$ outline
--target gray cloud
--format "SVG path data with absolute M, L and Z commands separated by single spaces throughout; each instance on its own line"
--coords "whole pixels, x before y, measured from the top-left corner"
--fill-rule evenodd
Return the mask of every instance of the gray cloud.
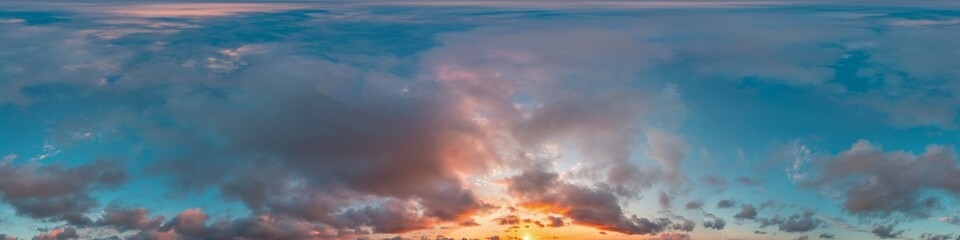
M 574 224 L 589 226 L 603 230 L 630 234 L 653 235 L 669 230 L 689 231 L 693 229 L 694 222 L 684 219 L 679 219 L 675 222 L 668 218 L 658 218 L 652 219 L 633 216 L 627 217 L 619 204 L 617 195 L 610 189 L 601 186 L 589 187 L 560 182 L 555 174 L 541 170 L 528 170 L 509 179 L 511 194 L 520 199 L 522 206 L 529 206 L 560 214 L 572 220 Z M 529 186 L 526 179 L 540 179 L 536 182 L 546 184 L 542 186 Z M 525 187 L 513 186 L 520 185 Z
M 143 208 L 138 208 L 124 209 L 113 206 L 111 206 L 104 210 L 104 214 L 101 219 L 97 220 L 94 224 L 94 226 L 104 226 L 111 227 L 120 232 L 131 230 L 146 230 L 159 228 L 165 219 L 163 216 L 158 216 L 151 218 L 147 218 L 147 210 Z
M 960 170 L 953 147 L 934 145 L 927 146 L 926 151 L 919 155 L 901 151 L 885 152 L 879 147 L 865 140 L 860 140 L 849 149 L 828 160 L 821 163 L 822 171 L 816 178 L 802 183 L 806 186 L 827 188 L 842 193 L 843 209 L 854 214 L 888 216 L 896 213 L 911 217 L 928 217 L 931 211 L 940 208 L 939 200 L 934 197 L 922 198 L 921 194 L 922 190 L 940 190 L 960 194 L 960 185 L 952 180 L 960 176 Z
M 521 219 L 518 216 L 514 215 L 506 215 L 506 216 L 495 218 L 494 221 L 495 222 L 499 225 L 516 225 L 521 223 Z
M 761 218 L 756 220 L 761 223 L 760 227 L 762 228 L 773 225 L 777 225 L 780 231 L 792 233 L 797 232 L 808 232 L 817 229 L 825 223 L 821 220 L 815 217 L 815 211 L 805 210 L 798 213 L 795 213 L 786 218 L 777 215 L 772 218 Z
M 703 222 L 703 226 L 708 229 L 722 230 L 724 229 L 726 225 L 726 221 L 711 214 L 706 214 Z
M 736 203 L 734 200 L 730 199 L 723 199 L 725 200 L 720 200 L 716 205 L 716 207 L 721 209 L 726 208 L 733 207 Z
M 958 236 L 954 234 L 943 234 L 927 233 L 923 233 L 919 236 L 920 240 L 956 240 L 960 239 L 960 236 Z
M 748 219 L 752 220 L 756 218 L 757 214 L 756 208 L 749 204 L 746 204 L 741 206 L 741 210 L 736 214 L 734 216 L 735 219 L 741 220 Z
M 3 201 L 13 206 L 17 214 L 38 219 L 65 221 L 75 225 L 86 225 L 93 222 L 83 215 L 100 204 L 90 194 L 94 191 L 116 186 L 124 182 L 126 175 L 119 165 L 113 162 L 102 161 L 92 163 L 71 168 L 64 168 L 59 165 L 40 165 L 36 163 L 28 163 L 20 166 L 9 162 L 0 162 L 0 191 Z
M 658 200 L 661 207 L 662 208 L 668 210 L 672 208 L 672 197 L 670 196 L 665 192 L 661 191 L 658 195 Z
M 560 227 L 565 226 L 565 224 L 563 220 L 563 218 L 555 216 L 548 216 L 547 219 L 547 226 L 552 227 Z
M 669 132 L 658 130 L 647 132 L 647 136 L 649 143 L 649 153 L 650 157 L 660 162 L 666 168 L 666 179 L 668 183 L 675 185 L 681 184 L 689 181 L 685 173 L 681 170 L 680 166 L 685 158 L 688 151 L 688 146 L 684 138 Z
M 882 239 L 897 238 L 905 232 L 904 230 L 895 230 L 896 224 L 889 224 L 887 225 L 876 225 L 870 232 L 879 238 Z
M 339 234 L 352 234 L 348 231 L 338 231 L 329 226 L 299 219 L 273 215 L 252 215 L 247 217 L 232 219 L 221 219 L 211 222 L 209 220 L 210 216 L 199 209 L 187 209 L 162 225 L 154 224 L 157 219 L 164 219 L 163 215 L 150 220 L 148 225 L 140 225 L 140 231 L 132 235 L 123 235 L 122 232 L 129 229 L 133 222 L 145 220 L 141 216 L 140 208 L 122 210 L 118 209 L 111 210 L 115 216 L 106 216 L 98 222 L 98 228 L 120 231 L 121 235 L 110 235 L 108 231 L 93 231 L 97 239 L 180 239 L 189 240 L 212 239 L 330 239 L 337 238 Z
M 953 216 L 945 216 L 938 218 L 936 218 L 936 220 L 942 222 L 956 225 L 960 225 L 960 215 L 955 215 Z
M 747 186 L 755 186 L 760 185 L 764 182 L 763 181 L 762 179 L 757 179 L 751 178 L 744 176 L 740 176 L 735 179 L 736 182 L 742 185 Z
M 54 229 L 49 232 L 40 234 L 31 238 L 34 240 L 58 240 L 79 239 L 80 237 L 75 228 L 69 227 L 64 227 L 62 228 L 58 228 Z
M 714 176 L 707 176 L 702 179 L 704 183 L 705 183 L 716 188 L 720 191 L 725 191 L 728 186 L 728 184 L 727 180 L 722 177 Z
M 688 240 L 692 239 L 690 235 L 685 233 L 662 233 L 660 234 L 647 239 L 656 240 Z

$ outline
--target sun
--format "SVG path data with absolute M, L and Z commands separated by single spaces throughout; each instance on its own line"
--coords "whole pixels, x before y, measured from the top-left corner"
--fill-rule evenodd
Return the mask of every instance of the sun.
M 521 239 L 526 240 L 531 240 L 531 237 L 528 235 L 526 235 Z

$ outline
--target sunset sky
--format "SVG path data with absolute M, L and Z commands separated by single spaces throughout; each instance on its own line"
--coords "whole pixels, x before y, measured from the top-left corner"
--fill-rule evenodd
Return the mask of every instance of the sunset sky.
M 960 3 L 948 1 L 367 1 L 213 2 L 159 1 L 22 1 L 0 1 L 0 240 L 109 239 L 479 239 L 483 240 L 592 239 L 772 239 L 776 240 L 855 239 L 960 240 L 960 118 Z

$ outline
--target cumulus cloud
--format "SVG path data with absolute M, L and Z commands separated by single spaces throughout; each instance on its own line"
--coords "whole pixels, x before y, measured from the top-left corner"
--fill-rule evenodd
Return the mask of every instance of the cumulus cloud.
M 690 235 L 685 233 L 662 233 L 660 234 L 647 239 L 656 240 L 688 240 L 692 239 Z
M 37 219 L 61 221 L 76 225 L 86 225 L 93 222 L 83 214 L 98 206 L 99 202 L 91 196 L 91 192 L 121 185 L 127 178 L 126 172 L 116 162 L 100 161 L 67 169 L 58 164 L 42 165 L 38 163 L 16 164 L 7 161 L 0 163 L 0 199 L 14 207 L 17 214 Z
M 876 225 L 870 232 L 879 238 L 882 239 L 898 238 L 906 231 L 902 230 L 895 230 L 896 224 L 890 224 L 886 225 Z
M 720 192 L 725 191 L 728 185 L 727 181 L 725 178 L 716 176 L 707 176 L 703 178 L 703 182 L 718 189 L 719 189 Z
M 843 209 L 854 214 L 888 216 L 896 213 L 911 217 L 929 217 L 930 211 L 940 208 L 939 200 L 935 197 L 923 197 L 921 193 L 926 190 L 937 190 L 960 194 L 960 185 L 953 180 L 960 176 L 960 167 L 957 163 L 956 156 L 952 146 L 930 145 L 926 147 L 925 152 L 919 155 L 903 151 L 886 152 L 879 146 L 865 140 L 860 140 L 841 153 L 821 163 L 822 171 L 815 179 L 801 183 L 807 186 L 824 188 L 841 193 Z
M 634 215 L 628 217 L 620 206 L 618 197 L 611 189 L 600 186 L 595 187 L 581 186 L 560 181 L 555 173 L 532 169 L 508 179 L 510 192 L 521 201 L 521 205 L 528 209 L 552 213 L 561 214 L 572 220 L 574 224 L 589 226 L 602 230 L 631 234 L 653 235 L 669 230 L 692 231 L 693 221 L 682 219 L 675 222 L 668 218 L 642 218 Z M 536 180 L 544 186 L 527 186 L 526 180 Z
M 37 235 L 32 238 L 34 240 L 60 240 L 75 239 L 79 239 L 80 235 L 78 234 L 76 229 L 71 227 L 64 227 L 58 228 L 53 229 L 48 232 Z
M 515 225 L 520 224 L 521 220 L 518 216 L 514 215 L 508 215 L 503 217 L 495 218 L 494 221 L 499 225 Z
M 104 210 L 104 214 L 101 219 L 97 220 L 94 224 L 94 226 L 106 226 L 111 227 L 121 232 L 131 230 L 143 230 L 159 228 L 165 219 L 163 216 L 156 216 L 152 218 L 147 218 L 147 210 L 143 208 L 137 208 L 125 209 L 114 206 L 111 206 Z
M 726 221 L 724 219 L 714 216 L 716 215 L 710 214 L 706 214 L 704 217 L 703 226 L 708 229 L 722 230 L 724 229 L 726 225 Z
M 231 219 L 221 219 L 210 222 L 210 216 L 199 209 L 187 209 L 161 225 L 157 223 L 166 217 L 160 216 L 144 221 L 142 208 L 134 208 L 132 209 L 114 209 L 107 212 L 114 216 L 105 216 L 98 223 L 97 227 L 117 231 L 118 235 L 111 235 L 109 231 L 95 231 L 97 239 L 240 239 L 327 239 L 334 238 L 341 234 L 349 234 L 350 232 L 339 232 L 332 227 L 299 219 L 266 214 L 253 214 L 247 217 Z M 140 231 L 132 235 L 123 234 L 124 230 L 129 230 L 135 225 Z
M 750 204 L 746 204 L 741 206 L 741 210 L 736 214 L 733 217 L 739 220 L 743 220 L 747 219 L 752 220 L 756 218 L 757 216 L 757 209 Z
M 795 213 L 785 218 L 777 215 L 772 218 L 762 218 L 758 219 L 761 228 L 773 225 L 778 226 L 780 231 L 792 233 L 798 232 L 802 233 L 811 231 L 819 228 L 824 223 L 823 220 L 816 218 L 814 211 L 809 210 L 805 210 L 798 213 Z
M 563 218 L 555 216 L 548 216 L 547 219 L 547 226 L 552 227 L 560 227 L 565 226 L 565 224 L 563 220 Z
M 736 203 L 737 202 L 731 199 L 725 199 L 717 202 L 716 207 L 721 209 L 726 208 L 733 207 Z

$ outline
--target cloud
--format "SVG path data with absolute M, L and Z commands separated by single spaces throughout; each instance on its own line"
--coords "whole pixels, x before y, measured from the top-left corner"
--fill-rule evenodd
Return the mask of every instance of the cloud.
M 717 188 L 721 191 L 725 190 L 728 185 L 728 184 L 725 178 L 714 176 L 708 176 L 703 178 L 703 181 L 709 185 L 713 186 Z
M 905 232 L 904 230 L 895 230 L 896 224 L 889 224 L 887 225 L 876 225 L 870 232 L 879 238 L 882 239 L 897 238 Z
M 350 229 L 358 230 L 362 227 L 371 227 L 375 233 L 401 233 L 426 228 L 432 225 L 431 220 L 424 218 L 406 203 L 394 200 L 391 200 L 378 206 L 369 206 L 356 209 L 351 209 L 337 216 L 337 220 L 335 225 L 346 227 Z
M 138 208 L 124 209 L 114 206 L 110 206 L 104 210 L 104 214 L 101 219 L 97 220 L 93 225 L 96 226 L 107 227 L 111 227 L 120 232 L 131 230 L 146 230 L 159 228 L 166 219 L 162 216 L 158 216 L 151 218 L 147 218 L 147 210 L 143 208 Z
M 722 230 L 724 229 L 726 225 L 726 221 L 711 214 L 706 214 L 703 222 L 703 226 L 708 229 Z
M 469 227 L 482 226 L 473 219 L 469 219 L 456 224 L 463 227 Z
M 822 171 L 816 178 L 801 183 L 806 186 L 824 188 L 841 193 L 843 201 L 843 209 L 854 214 L 888 216 L 896 213 L 911 217 L 928 217 L 931 211 L 940 208 L 938 199 L 934 197 L 922 198 L 921 192 L 927 190 L 938 190 L 960 194 L 960 185 L 952 180 L 960 176 L 960 167 L 957 163 L 956 156 L 952 146 L 928 145 L 923 153 L 919 155 L 903 151 L 885 152 L 878 146 L 866 140 L 860 140 L 844 151 L 828 160 L 821 163 Z
M 696 225 L 694 221 L 687 219 L 681 216 L 670 213 L 669 212 L 668 216 L 676 222 L 671 227 L 673 230 L 686 232 L 690 232 L 694 230 Z
M 80 237 L 75 228 L 67 227 L 61 228 L 56 228 L 45 233 L 42 233 L 32 238 L 34 240 L 60 240 L 75 239 L 79 239 Z
M 720 209 L 732 207 L 737 203 L 734 200 L 730 199 L 725 199 L 717 202 L 716 207 Z
M 647 239 L 656 240 L 688 240 L 692 239 L 690 235 L 685 233 L 662 233 L 660 234 Z
M 508 215 L 503 217 L 495 218 L 494 221 L 499 225 L 516 225 L 520 224 L 521 220 L 518 216 L 514 215 Z
M 662 191 L 658 193 L 658 200 L 661 207 L 661 208 L 669 210 L 672 206 L 671 200 L 672 202 L 672 200 L 671 196 L 667 195 L 668 194 Z
M 521 205 L 528 209 L 543 212 L 561 214 L 572 220 L 574 224 L 588 226 L 607 231 L 611 231 L 629 234 L 654 235 L 667 230 L 691 231 L 693 222 L 682 220 L 677 223 L 667 218 L 658 218 L 652 219 L 633 216 L 627 217 L 619 204 L 619 197 L 610 189 L 602 187 L 589 187 L 576 185 L 559 181 L 556 174 L 536 169 L 531 169 L 508 179 L 511 194 L 521 201 Z M 542 186 L 531 187 L 523 183 L 527 179 L 539 179 Z M 545 176 L 552 179 L 541 179 Z M 519 185 L 527 187 L 518 187 L 514 185 Z
M 953 25 L 960 24 L 960 19 L 945 19 L 941 20 L 925 19 L 913 19 L 909 20 L 897 20 L 890 24 L 897 26 L 918 26 L 923 27 L 927 26 L 948 25 Z
M 102 37 L 76 40 L 57 27 L 1 37 L 20 57 L 7 58 L 0 103 L 11 103 L 36 116 L 60 116 L 62 112 L 50 106 L 84 112 L 89 120 L 56 120 L 50 131 L 59 134 L 77 126 L 130 131 L 115 134 L 138 140 L 137 146 L 152 150 L 149 175 L 172 180 L 171 186 L 187 192 L 214 188 L 229 200 L 242 202 L 254 215 L 225 221 L 244 228 L 229 227 L 197 210 L 189 210 L 165 223 L 163 216 L 147 217 L 145 209 L 108 208 L 96 223 L 82 216 L 98 205 L 89 192 L 120 185 L 127 178 L 123 171 L 91 173 L 97 180 L 78 176 L 69 168 L 31 173 L 31 182 L 53 182 L 71 189 L 47 195 L 15 194 L 10 180 L 0 176 L 0 191 L 19 214 L 37 218 L 161 235 L 200 236 L 227 234 L 257 238 L 314 236 L 328 227 L 344 232 L 367 230 L 386 233 L 400 233 L 443 224 L 475 223 L 471 217 L 493 207 L 472 182 L 496 168 L 516 169 L 503 152 L 525 151 L 560 142 L 563 153 L 586 159 L 574 174 L 524 170 L 512 179 L 507 191 L 527 208 L 557 215 L 556 222 L 568 221 L 611 231 L 662 236 L 664 231 L 689 231 L 687 221 L 671 218 L 640 218 L 625 212 L 626 204 L 659 181 L 674 185 L 687 182 L 683 165 L 695 136 L 683 136 L 673 131 L 685 112 L 678 85 L 649 80 L 644 72 L 674 59 L 696 67 L 696 74 L 747 76 L 803 89 L 836 87 L 824 81 L 834 74 L 829 68 L 843 51 L 821 47 L 853 35 L 846 30 L 822 40 L 822 29 L 842 29 L 818 19 L 785 35 L 781 29 L 741 29 L 752 17 L 713 22 L 719 27 L 690 29 L 691 36 L 712 36 L 709 43 L 731 46 L 717 49 L 701 39 L 667 44 L 644 32 L 576 25 L 552 28 L 538 25 L 482 28 L 425 36 L 439 46 L 411 57 L 373 49 L 383 55 L 354 54 L 364 47 L 335 45 L 314 39 L 290 39 L 282 30 L 259 35 L 229 17 L 188 26 L 169 19 L 140 23 L 107 23 L 94 27 L 140 25 L 157 30 L 185 30 L 157 38 L 161 32 L 141 31 L 88 32 Z M 834 166 L 811 182 L 812 186 L 842 192 L 846 211 L 870 215 L 896 212 L 925 216 L 940 203 L 937 199 L 920 197 L 926 190 L 956 192 L 958 188 L 943 179 L 956 178 L 955 164 L 944 160 L 931 164 L 899 165 L 900 153 L 883 153 L 878 162 L 865 161 L 868 168 L 913 169 L 923 173 L 887 174 L 887 170 L 855 169 L 850 166 Z M 231 16 L 245 13 L 289 10 L 252 4 L 123 4 L 89 9 L 129 17 L 168 17 Z M 950 125 L 950 98 L 925 98 L 910 91 L 903 99 L 858 101 L 837 97 L 851 103 L 877 106 L 905 126 Z M 767 219 L 785 230 L 819 226 L 803 214 Z M 269 20 L 308 37 L 318 34 L 299 30 L 300 22 L 282 22 L 302 16 L 292 12 Z M 144 38 L 169 40 L 163 54 L 141 54 Z M 740 176 L 730 182 L 746 186 L 763 184 L 760 180 Z M 640 152 L 660 165 L 652 169 L 635 161 Z M 300 48 L 315 43 L 323 46 L 325 56 L 307 56 L 318 50 Z M 736 219 L 756 219 L 756 210 L 750 204 L 750 215 L 742 208 Z M 672 208 L 673 197 L 660 191 L 661 206 Z M 200 43 L 192 42 L 199 31 L 217 37 Z M 727 178 L 707 178 L 709 184 L 727 187 Z M 923 21 L 905 25 L 928 27 L 950 25 Z M 227 31 L 210 26 L 220 21 L 236 26 Z M 240 35 L 271 43 L 248 45 Z M 732 208 L 736 203 L 723 199 L 716 208 Z M 725 223 L 718 217 L 708 228 L 722 229 Z M 922 68 L 910 65 L 909 72 L 927 76 Z M 731 56 L 749 56 L 750 61 L 726 61 Z M 702 202 L 689 202 L 686 209 L 702 209 Z M 795 19 L 773 16 L 780 23 L 794 23 Z M 381 47 L 378 41 L 362 39 L 357 42 Z M 14 28 L 26 22 L 20 21 L 2 26 Z M 76 45 L 64 44 L 61 40 L 77 41 Z M 192 67 L 182 61 L 201 62 Z
M 823 233 L 819 235 L 819 238 L 822 239 L 832 239 L 836 236 L 835 235 L 826 233 Z
M 20 24 L 25 22 L 26 21 L 22 19 L 12 18 L 0 18 L 0 24 Z
M 955 240 L 960 239 L 960 236 L 958 236 L 954 234 L 943 234 L 927 233 L 923 233 L 919 236 L 920 240 Z
M 164 232 L 173 231 L 179 234 L 191 237 L 197 237 L 205 235 L 206 225 L 206 221 L 210 217 L 199 209 L 188 209 L 161 226 L 157 231 Z
M 819 228 L 825 222 L 815 217 L 815 211 L 805 210 L 798 213 L 795 213 L 786 218 L 781 217 L 778 215 L 772 218 L 763 218 L 756 220 L 761 223 L 760 227 L 762 228 L 773 225 L 778 226 L 779 230 L 784 232 L 793 233 L 799 232 L 800 233 L 808 232 Z
M 554 216 L 548 216 L 546 222 L 548 223 L 547 226 L 552 227 L 560 227 L 565 226 L 565 224 L 563 220 L 563 218 Z
M 701 201 L 690 201 L 692 202 L 688 202 L 685 206 L 685 209 L 691 210 L 698 209 L 702 209 L 703 205 L 703 202 Z
M 757 214 L 756 208 L 749 204 L 746 204 L 741 206 L 741 210 L 736 214 L 734 216 L 735 219 L 741 220 L 748 219 L 752 220 L 756 218 Z
M 257 215 L 244 218 L 236 219 L 232 222 L 231 227 L 233 235 L 244 238 L 255 239 L 283 239 L 330 238 L 335 237 L 334 230 L 330 227 L 300 219 L 288 218 L 279 216 L 263 215 Z
M 110 4 L 89 4 L 76 7 L 73 9 L 100 13 L 104 13 L 123 16 L 150 18 L 157 18 L 188 17 L 192 18 L 201 17 L 212 17 L 233 15 L 243 13 L 266 12 L 275 12 L 300 8 L 301 6 L 290 4 L 271 4 L 249 3 L 142 3 Z
M 755 179 L 744 176 L 740 176 L 735 179 L 736 182 L 742 185 L 747 186 L 755 186 L 763 184 L 763 180 L 761 179 Z
M 960 215 L 957 215 L 953 216 L 945 216 L 935 219 L 938 221 L 942 222 L 956 225 L 960 225 Z
M 652 130 L 647 132 L 647 136 L 649 143 L 649 150 L 648 155 L 652 158 L 658 161 L 665 167 L 666 171 L 665 177 L 668 183 L 676 185 L 689 181 L 680 167 L 688 151 L 688 146 L 682 137 L 666 131 L 658 130 Z M 727 183 L 723 180 L 723 184 Z
M 76 225 L 86 225 L 93 222 L 83 215 L 100 204 L 91 196 L 91 192 L 117 186 L 126 181 L 127 175 L 118 163 L 103 161 L 97 161 L 92 163 L 71 168 L 64 168 L 59 165 L 41 165 L 33 162 L 21 165 L 16 165 L 9 162 L 0 163 L 0 191 L 3 201 L 13 206 L 17 214 L 35 219 L 63 221 Z
M 330 226 L 314 223 L 300 219 L 264 214 L 253 214 L 247 217 L 231 219 L 220 219 L 208 224 L 210 216 L 199 209 L 187 209 L 161 225 L 155 223 L 166 217 L 159 216 L 147 221 L 148 224 L 132 224 L 132 222 L 143 222 L 145 213 L 141 214 L 141 208 L 119 210 L 115 209 L 111 211 L 114 216 L 105 216 L 96 227 L 103 229 L 115 231 L 119 234 L 114 235 L 109 231 L 91 231 L 99 239 L 257 239 L 329 239 L 337 237 L 338 232 Z M 140 231 L 132 235 L 125 235 L 122 231 L 130 229 L 131 225 L 137 225 Z M 338 233 L 350 234 L 350 232 L 343 231 Z

